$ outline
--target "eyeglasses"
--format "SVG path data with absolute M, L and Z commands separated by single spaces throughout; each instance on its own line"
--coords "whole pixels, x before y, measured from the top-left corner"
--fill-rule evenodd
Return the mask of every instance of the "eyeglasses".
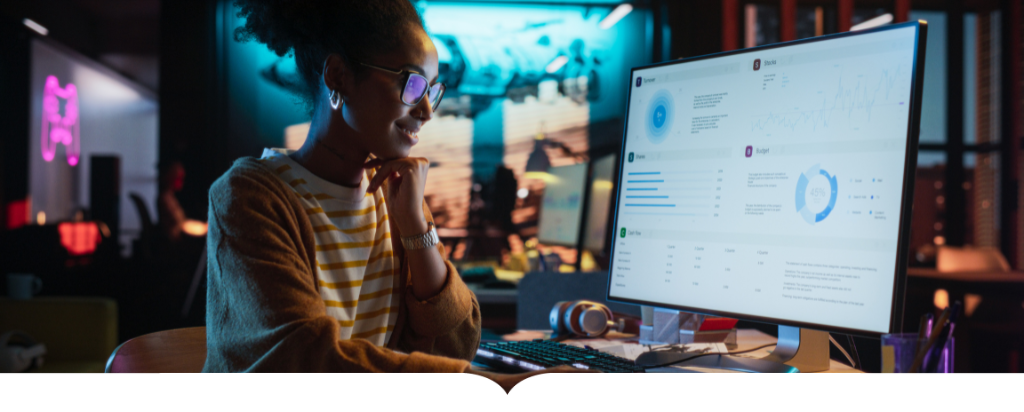
M 404 103 L 411 106 L 415 106 L 429 93 L 428 101 L 432 109 L 436 110 L 445 92 L 445 85 L 442 83 L 437 83 L 432 86 L 429 85 L 428 79 L 419 73 L 408 70 L 393 70 L 365 63 L 360 63 L 361 65 L 393 74 L 406 76 L 405 85 L 401 94 L 401 98 Z

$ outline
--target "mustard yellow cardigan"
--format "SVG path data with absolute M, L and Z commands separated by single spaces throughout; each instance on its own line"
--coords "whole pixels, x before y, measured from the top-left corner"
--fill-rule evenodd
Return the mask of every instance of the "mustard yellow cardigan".
M 480 309 L 475 296 L 465 285 L 450 262 L 445 260 L 448 271 L 446 284 L 436 296 L 420 302 L 410 291 L 411 273 L 393 214 L 389 216 L 396 271 L 400 276 L 399 315 L 386 349 L 360 339 L 339 340 L 339 322 L 326 314 L 315 270 L 315 244 L 312 226 L 295 193 L 271 171 L 253 157 L 238 159 L 231 168 L 212 185 L 210 193 L 208 245 L 207 354 L 204 372 L 264 371 L 269 372 L 461 372 L 467 369 L 480 340 Z M 425 216 L 432 221 L 428 208 L 424 205 Z

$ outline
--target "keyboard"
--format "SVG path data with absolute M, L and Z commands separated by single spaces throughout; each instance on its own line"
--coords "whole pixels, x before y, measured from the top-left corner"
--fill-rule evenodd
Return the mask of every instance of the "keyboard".
M 482 342 L 478 348 L 474 361 L 493 368 L 512 373 L 533 371 L 561 365 L 567 365 L 582 369 L 591 369 L 611 373 L 633 373 L 644 372 L 644 368 L 637 365 L 631 360 L 603 353 L 594 349 L 588 349 L 546 340 L 532 340 L 534 341 Z

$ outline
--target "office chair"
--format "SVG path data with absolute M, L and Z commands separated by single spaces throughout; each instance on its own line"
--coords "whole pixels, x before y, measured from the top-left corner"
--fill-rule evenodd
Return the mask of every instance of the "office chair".
M 517 306 L 517 328 L 525 330 L 546 330 L 551 328 L 549 317 L 552 307 L 557 303 L 563 301 L 588 300 L 606 305 L 614 312 L 639 318 L 641 315 L 640 306 L 628 304 L 607 302 L 606 298 L 607 276 L 606 272 L 584 273 L 579 272 L 571 273 L 532 272 L 526 274 L 518 284 Z
M 156 227 L 143 198 L 138 194 L 134 192 L 129 192 L 129 196 L 141 220 L 141 231 L 138 239 L 135 240 L 132 248 L 132 252 L 135 257 L 143 259 L 151 259 L 155 252 L 155 245 Z
M 128 340 L 114 350 L 107 362 L 105 373 L 198 373 L 202 371 L 206 357 L 206 327 L 193 327 L 155 332 Z

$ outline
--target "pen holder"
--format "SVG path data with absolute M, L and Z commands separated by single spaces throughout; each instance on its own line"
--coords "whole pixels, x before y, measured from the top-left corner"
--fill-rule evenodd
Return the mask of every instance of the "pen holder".
M 900 333 L 896 334 L 886 334 L 881 336 L 882 354 L 882 373 L 908 373 L 921 347 L 927 345 L 928 338 L 919 339 L 917 333 Z M 953 373 L 954 349 L 954 340 L 951 336 L 940 350 L 934 350 L 930 355 L 939 357 L 935 370 L 925 370 L 930 361 L 929 356 L 925 358 L 920 368 L 920 372 Z

